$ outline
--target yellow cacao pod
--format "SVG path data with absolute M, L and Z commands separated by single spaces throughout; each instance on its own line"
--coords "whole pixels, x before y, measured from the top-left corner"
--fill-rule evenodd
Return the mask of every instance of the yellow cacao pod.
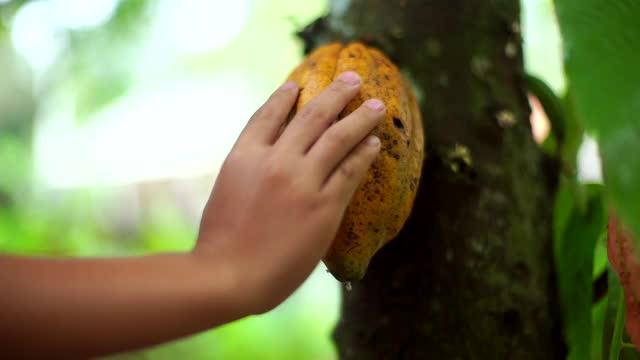
M 421 115 L 413 92 L 394 64 L 379 50 L 357 42 L 345 45 L 334 43 L 320 47 L 308 55 L 300 65 L 288 76 L 302 88 L 294 111 L 299 110 L 333 81 L 336 76 L 345 71 L 354 71 L 360 75 L 362 82 L 360 92 L 345 108 L 338 120 L 346 116 L 359 107 L 366 99 L 375 98 L 382 100 L 386 107 L 385 119 L 372 133 L 381 139 L 381 151 L 351 200 L 335 239 L 323 261 L 335 278 L 343 282 L 362 279 L 371 259 L 381 247 L 396 237 L 410 214 L 420 179 L 424 154 L 424 137 Z

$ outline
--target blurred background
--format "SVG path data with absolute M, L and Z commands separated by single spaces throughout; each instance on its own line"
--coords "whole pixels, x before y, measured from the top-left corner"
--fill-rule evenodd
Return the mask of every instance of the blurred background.
M 187 250 L 193 245 L 200 214 L 218 171 L 226 155 L 246 121 L 302 58 L 302 45 L 293 33 L 329 9 L 328 0 L 156 0 L 0 0 L 0 253 L 83 256 L 113 256 Z M 336 359 L 330 336 L 338 317 L 340 285 L 321 266 L 288 301 L 269 314 L 250 318 L 170 344 L 109 359 L 210 359 Z M 547 81 L 558 93 L 564 90 L 560 39 L 551 0 L 523 0 L 522 27 L 527 70 Z M 600 172 L 594 143 L 586 139 L 581 152 L 583 179 L 598 181 Z

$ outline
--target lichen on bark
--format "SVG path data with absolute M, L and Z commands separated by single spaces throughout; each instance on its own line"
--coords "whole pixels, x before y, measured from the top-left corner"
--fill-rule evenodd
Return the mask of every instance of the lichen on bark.
M 341 359 L 552 359 L 562 357 L 560 325 L 557 320 L 552 268 L 551 219 L 554 174 L 546 172 L 542 155 L 531 135 L 520 44 L 518 0 L 398 0 L 334 0 L 329 15 L 314 24 L 313 31 L 305 32 L 308 48 L 333 40 L 359 40 L 380 47 L 412 80 L 421 101 L 428 155 L 413 213 L 399 237 L 382 249 L 374 258 L 364 279 L 343 295 L 342 315 L 334 335 Z

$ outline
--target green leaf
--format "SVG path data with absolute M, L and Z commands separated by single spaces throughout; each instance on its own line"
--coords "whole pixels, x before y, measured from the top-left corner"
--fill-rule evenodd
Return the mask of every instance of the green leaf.
M 584 128 L 577 112 L 575 101 L 575 97 L 573 89 L 569 87 L 562 99 L 564 112 L 563 121 L 565 138 L 562 147 L 561 159 L 566 162 L 571 174 L 577 174 L 576 168 L 577 166 L 577 155 L 584 138 Z
M 620 356 L 621 346 L 623 341 L 625 322 L 625 308 L 624 297 L 620 296 L 617 306 L 615 325 L 610 348 L 609 360 L 618 360 Z
M 627 341 L 628 336 L 624 328 L 615 335 L 615 342 L 614 339 L 614 333 L 617 325 L 621 324 L 616 322 L 619 308 L 620 309 L 619 305 L 625 303 L 620 299 L 623 295 L 621 285 L 618 276 L 609 264 L 607 271 L 608 275 L 608 292 L 606 297 L 608 301 L 603 332 L 603 353 L 606 356 L 602 359 L 610 359 L 611 354 L 619 353 L 619 360 L 640 360 L 640 354 L 634 349 L 627 349 L 623 347 L 621 342 Z
M 603 173 L 608 192 L 622 219 L 636 235 L 635 239 L 640 239 L 640 192 L 635 190 L 640 181 L 640 140 L 640 57 L 640 0 L 618 0 L 614 1 L 600 0 L 556 0 L 556 8 L 564 43 L 565 67 L 579 116 L 586 128 L 598 141 L 603 164 Z
M 623 296 L 620 282 L 618 276 L 609 264 L 607 267 L 607 301 L 608 301 L 603 332 L 603 353 L 607 355 L 602 359 L 608 359 L 611 352 L 611 342 L 615 329 L 618 306 L 620 299 Z
M 592 307 L 592 324 L 591 347 L 591 360 L 602 360 L 604 355 L 603 346 L 604 329 L 607 310 L 608 302 L 608 296 L 605 296 L 596 304 Z
M 595 280 L 607 270 L 608 261 L 607 252 L 607 233 L 605 228 L 600 235 L 596 244 L 594 254 L 594 258 L 593 279 Z
M 565 331 L 565 339 L 569 349 L 568 359 L 574 360 L 590 359 L 592 328 L 591 323 L 593 295 L 592 283 L 593 277 L 594 252 L 598 239 L 606 225 L 606 214 L 602 199 L 603 186 L 595 184 L 586 185 L 586 205 L 585 212 L 575 205 L 569 206 L 570 210 L 568 217 L 566 213 L 568 197 L 562 194 L 571 191 L 570 186 L 566 183 L 559 193 L 556 200 L 555 232 L 556 236 L 554 250 L 558 281 L 560 300 L 564 317 Z

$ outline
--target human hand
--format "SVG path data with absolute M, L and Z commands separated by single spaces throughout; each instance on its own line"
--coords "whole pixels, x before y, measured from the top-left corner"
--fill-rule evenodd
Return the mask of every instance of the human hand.
M 255 113 L 241 134 L 224 163 L 203 214 L 198 241 L 193 253 L 208 256 L 224 263 L 233 284 L 238 303 L 247 314 L 262 313 L 270 310 L 286 299 L 309 275 L 329 248 L 335 236 L 345 211 L 356 189 L 379 152 L 380 140 L 368 134 L 382 121 L 385 112 L 384 103 L 372 98 L 341 121 L 335 122 L 339 114 L 360 89 L 360 79 L 353 71 L 342 74 L 321 93 L 300 110 L 283 131 L 287 117 L 295 103 L 299 89 L 295 83 L 287 82 Z
M 66 358 L 86 358 L 150 346 L 235 320 L 248 315 L 265 312 L 278 305 L 304 281 L 330 246 L 350 199 L 379 151 L 379 140 L 366 136 L 383 119 L 384 105 L 372 99 L 341 121 L 334 123 L 339 113 L 359 91 L 358 76 L 349 72 L 308 103 L 293 119 L 285 129 L 281 130 L 299 92 L 295 84 L 285 83 L 253 116 L 225 161 L 203 214 L 197 246 L 191 253 L 162 254 L 114 259 L 36 259 L 0 256 L 0 288 L 6 296 L 0 297 L 0 346 L 13 357 L 39 357 L 43 355 Z

